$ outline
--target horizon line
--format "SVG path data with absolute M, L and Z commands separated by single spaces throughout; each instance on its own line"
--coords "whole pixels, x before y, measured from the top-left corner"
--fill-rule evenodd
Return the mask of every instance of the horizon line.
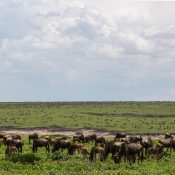
M 78 101 L 74 100 L 64 100 L 66 101 L 60 100 L 61 101 L 57 100 L 59 101 L 52 100 L 40 101 L 35 100 L 37 101 L 33 100 L 35 101 L 0 101 L 0 103 L 48 103 L 46 102 L 55 103 L 62 103 L 60 102 L 68 103 L 72 103 L 79 102 L 77 103 L 84 102 L 175 102 L 175 100 L 76 100 Z

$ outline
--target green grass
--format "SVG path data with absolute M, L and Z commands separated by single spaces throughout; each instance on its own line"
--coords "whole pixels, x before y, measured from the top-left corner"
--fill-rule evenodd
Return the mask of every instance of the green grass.
M 162 158 L 158 163 L 157 160 L 151 158 L 140 163 L 141 164 L 136 163 L 131 166 L 127 163 L 115 164 L 111 158 L 111 154 L 105 163 L 98 160 L 92 163 L 91 162 L 82 160 L 81 155 L 77 154 L 68 158 L 67 155 L 66 150 L 62 156 L 66 158 L 62 161 L 62 160 L 58 161 L 54 161 L 48 157 L 45 153 L 45 148 L 39 148 L 37 156 L 31 153 L 31 145 L 28 145 L 28 141 L 24 138 L 24 145 L 23 154 L 18 156 L 14 158 L 9 159 L 5 159 L 4 152 L 5 148 L 4 146 L 0 148 L 0 174 L 7 175 L 65 175 L 121 175 L 174 175 L 175 169 L 175 153 L 173 152 L 170 156 L 166 156 Z M 85 144 L 90 149 L 92 146 L 92 144 Z M 31 158 L 36 160 L 31 162 Z M 16 162 L 17 159 L 20 162 Z
M 175 132 L 175 102 L 71 102 L 59 102 L 51 103 L 0 103 L 0 126 L 14 126 L 19 128 L 34 127 L 46 127 L 55 126 L 67 128 L 95 128 L 107 130 L 112 131 L 123 131 L 133 133 L 156 133 Z
M 61 102 L 59 103 L 0 103 L 0 126 L 13 126 L 18 128 L 37 127 L 46 127 L 55 126 L 67 128 L 95 128 L 113 131 L 125 131 L 129 133 L 161 133 L 170 132 L 175 133 L 175 102 L 86 102 L 72 103 Z M 83 161 L 80 155 L 75 155 L 71 157 L 67 157 L 66 152 L 63 154 L 64 160 L 54 161 L 45 154 L 45 149 L 39 148 L 37 156 L 31 153 L 31 145 L 28 145 L 28 141 L 25 136 L 23 136 L 24 144 L 24 151 L 22 155 L 6 160 L 4 154 L 5 148 L 3 145 L 0 149 L 0 174 L 7 175 L 82 175 L 174 175 L 175 169 L 175 153 L 173 152 L 170 157 L 165 155 L 158 163 L 155 159 L 146 160 L 140 164 L 134 164 L 130 167 L 128 163 L 115 164 L 110 158 L 105 162 L 97 161 L 95 164 L 88 161 Z M 85 145 L 90 149 L 92 144 Z

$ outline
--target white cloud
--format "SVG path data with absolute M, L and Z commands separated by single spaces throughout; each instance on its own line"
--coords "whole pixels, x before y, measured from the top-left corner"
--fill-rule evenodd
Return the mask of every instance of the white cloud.
M 170 92 L 170 95 L 175 96 L 175 89 L 172 89 L 168 92 Z
M 157 80 L 160 78 L 168 76 L 174 78 L 175 52 L 175 40 L 174 9 L 175 3 L 171 2 L 167 3 L 159 2 L 145 2 L 141 3 L 137 2 L 117 2 L 113 0 L 107 1 L 103 0 L 89 1 L 85 0 L 81 1 L 49 1 L 40 0 L 36 1 L 18 0 L 13 0 L 12 3 L 5 1 L 0 3 L 1 14 L 0 19 L 0 72 L 4 74 L 11 72 L 16 72 L 21 73 L 28 72 L 41 75 L 45 75 L 49 79 L 49 83 L 54 85 L 66 82 L 75 82 L 78 84 L 88 84 L 93 86 L 92 83 L 111 84 L 115 87 L 119 84 L 124 87 L 137 86 L 141 80 L 149 81 L 153 77 Z

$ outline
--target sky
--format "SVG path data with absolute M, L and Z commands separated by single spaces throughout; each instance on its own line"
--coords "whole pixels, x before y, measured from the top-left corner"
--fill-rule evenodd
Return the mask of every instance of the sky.
M 171 1 L 127 1 L 105 0 L 36 0 L 0 0 L 0 101 L 110 101 L 139 100 L 143 101 L 158 100 L 175 100 L 175 6 L 175 2 Z

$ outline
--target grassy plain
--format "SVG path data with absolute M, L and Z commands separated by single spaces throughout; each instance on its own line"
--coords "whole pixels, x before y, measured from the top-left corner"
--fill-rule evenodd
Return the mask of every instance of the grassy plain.
M 123 131 L 131 133 L 161 133 L 170 132 L 175 133 L 175 102 L 55 102 L 31 103 L 24 102 L 26 103 L 0 103 L 0 126 L 14 126 L 19 128 L 32 127 L 46 127 L 55 126 L 67 128 L 95 128 L 107 130 L 112 131 Z
M 127 163 L 115 164 L 111 158 L 111 154 L 106 162 L 100 162 L 97 158 L 97 162 L 92 162 L 82 160 L 80 153 L 70 157 L 68 157 L 66 149 L 61 158 L 60 156 L 59 160 L 52 160 L 45 152 L 45 148 L 39 148 L 38 154 L 34 155 L 31 151 L 31 145 L 29 145 L 27 140 L 23 136 L 24 146 L 23 153 L 17 156 L 10 159 L 6 159 L 4 154 L 5 148 L 3 145 L 0 149 L 0 174 L 7 175 L 65 175 L 69 175 L 67 174 L 74 175 L 174 175 L 175 169 L 175 153 L 173 152 L 171 156 L 167 153 L 159 162 L 155 159 L 150 158 L 149 160 L 144 160 L 141 164 L 136 163 L 131 166 Z M 90 149 L 93 145 L 91 144 L 85 144 Z
M 0 126 L 13 126 L 18 128 L 37 127 L 46 127 L 55 126 L 67 128 L 94 128 L 103 129 L 111 131 L 125 131 L 129 133 L 161 133 L 170 132 L 175 133 L 175 102 L 78 102 L 76 103 L 61 102 L 57 103 L 0 103 Z M 45 154 L 45 150 L 41 148 L 35 156 L 31 152 L 31 145 L 29 145 L 25 135 L 23 136 L 24 144 L 23 154 L 20 155 L 11 160 L 6 159 L 4 154 L 5 148 L 4 146 L 0 147 L 0 174 L 7 175 L 69 175 L 67 174 L 74 175 L 174 175 L 175 169 L 175 155 L 174 151 L 171 155 L 167 154 L 158 162 L 154 159 L 151 158 L 140 164 L 134 164 L 130 167 L 128 163 L 115 164 L 110 158 L 105 162 L 100 162 L 98 159 L 96 163 L 82 160 L 81 155 L 75 155 L 71 157 L 68 157 L 65 152 L 62 158 L 58 160 L 53 160 Z M 85 145 L 90 149 L 94 145 L 90 144 Z

